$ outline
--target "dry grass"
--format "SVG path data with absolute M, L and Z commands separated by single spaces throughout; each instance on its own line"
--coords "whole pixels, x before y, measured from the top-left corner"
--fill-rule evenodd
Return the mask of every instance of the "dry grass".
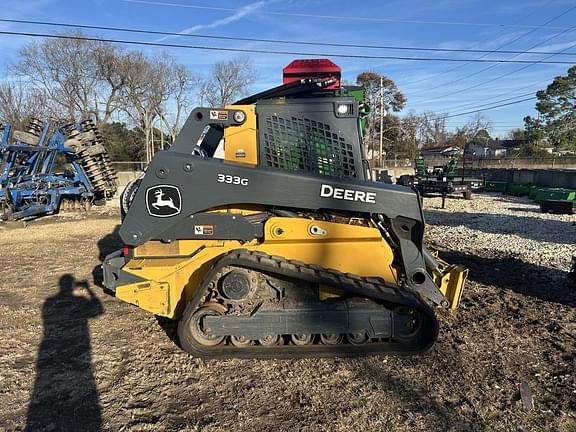
M 442 226 L 442 215 L 429 215 L 435 225 L 429 229 L 447 258 L 462 260 L 474 270 L 457 317 L 443 316 L 439 343 L 426 355 L 410 358 L 373 357 L 357 359 L 250 360 L 200 361 L 180 351 L 162 329 L 153 316 L 104 294 L 92 284 L 92 271 L 99 262 L 100 248 L 113 249 L 115 240 L 109 236 L 118 221 L 114 218 L 68 220 L 51 217 L 22 228 L 0 229 L 0 334 L 0 430 L 23 430 L 28 418 L 35 430 L 185 431 L 322 430 L 338 431 L 489 430 L 576 430 L 576 392 L 574 372 L 576 363 L 575 288 L 555 262 L 544 264 L 530 261 L 534 255 L 506 254 L 506 245 L 496 248 L 470 240 L 469 235 L 483 236 L 482 227 L 452 223 Z M 62 301 L 58 294 L 61 277 L 66 274 L 88 283 L 103 308 L 84 318 L 74 304 L 91 297 L 81 285 L 75 291 L 75 297 Z M 518 383 L 527 381 L 534 395 L 535 410 L 526 411 L 520 402 Z M 473 213 L 489 213 L 490 199 L 475 201 Z M 88 352 L 79 342 L 83 327 L 89 329 L 90 343 Z M 54 337 L 54 345 L 41 345 L 46 338 Z M 29 404 L 34 393 L 37 403 Z

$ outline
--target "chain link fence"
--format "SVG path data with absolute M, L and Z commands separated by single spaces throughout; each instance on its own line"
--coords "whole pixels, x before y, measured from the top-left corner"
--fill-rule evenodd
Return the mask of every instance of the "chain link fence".
M 535 158 L 533 157 L 499 158 L 461 158 L 458 165 L 459 169 L 465 164 L 465 170 L 477 170 L 494 168 L 499 169 L 576 169 L 576 156 L 558 156 L 554 157 Z M 409 159 L 401 158 L 403 159 L 388 159 L 383 161 L 383 166 L 379 167 L 381 161 L 377 160 L 370 161 L 373 169 L 414 168 L 414 161 Z M 139 161 L 125 161 L 121 162 L 111 162 L 112 165 L 117 172 L 140 172 L 144 170 L 147 162 Z M 449 158 L 425 158 L 426 165 L 431 167 L 444 165 L 448 162 Z
M 513 157 L 491 158 L 460 158 L 459 167 L 465 164 L 467 170 L 494 168 L 505 169 L 576 169 L 576 156 L 553 156 L 544 158 L 528 157 Z M 414 167 L 414 161 L 407 159 L 391 159 L 384 160 L 382 168 L 391 168 Z M 426 166 L 439 166 L 444 165 L 448 162 L 449 158 L 438 158 L 425 158 Z M 379 161 L 375 159 L 372 163 L 372 167 L 379 168 Z
M 138 172 L 143 171 L 146 165 L 146 162 L 138 161 L 124 161 L 122 162 L 111 162 L 111 164 L 117 172 Z

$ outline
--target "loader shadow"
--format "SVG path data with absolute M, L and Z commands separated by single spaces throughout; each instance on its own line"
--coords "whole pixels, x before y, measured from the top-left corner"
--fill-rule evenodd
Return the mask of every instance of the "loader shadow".
M 97 242 L 98 247 L 99 251 L 99 260 L 103 261 L 106 256 L 110 253 L 121 248 L 123 244 L 119 234 L 119 232 L 121 225 L 119 224 L 115 226 L 113 231 L 102 238 Z
M 468 201 L 461 195 L 463 194 L 458 194 L 454 193 L 456 194 L 450 194 L 446 196 L 446 202 L 450 201 L 451 200 L 457 200 Z M 426 193 L 428 194 L 421 195 L 421 199 L 425 200 L 429 198 L 442 198 L 442 194 L 432 193 Z M 436 209 L 440 209 L 442 208 L 440 204 L 436 206 L 432 207 L 429 203 L 426 204 L 430 207 L 427 208 Z
M 120 224 L 118 224 L 111 233 L 108 234 L 103 237 L 97 242 L 99 253 L 98 258 L 99 262 L 92 271 L 93 283 L 97 286 L 103 288 L 103 273 L 101 265 L 107 255 L 122 247 L 122 241 L 119 235 Z
M 460 264 L 469 269 L 468 279 L 482 284 L 516 292 L 516 293 L 550 302 L 571 306 L 576 306 L 576 292 L 569 277 L 569 273 L 553 268 L 531 264 L 512 257 L 495 257 L 491 258 L 466 254 L 454 251 L 439 251 L 439 257 L 448 262 Z
M 508 207 L 508 210 L 516 212 L 533 213 L 542 214 L 542 212 L 539 207 L 535 208 L 529 207 Z
M 413 411 L 419 413 L 430 430 L 458 430 L 479 431 L 483 429 L 472 420 L 466 418 L 449 404 L 435 399 L 429 395 L 433 389 L 427 388 L 423 385 L 418 385 L 400 377 L 394 376 L 388 368 L 384 368 L 371 364 L 370 359 L 360 359 L 350 358 L 350 353 L 346 351 L 339 353 L 336 347 L 333 353 L 334 357 L 340 358 L 349 368 L 353 369 L 358 381 L 364 381 L 369 388 L 375 387 L 377 391 L 387 394 L 391 398 L 399 401 L 406 412 Z M 180 346 L 177 335 L 177 322 L 158 316 L 156 318 L 158 324 L 175 345 Z M 292 299 L 296 303 L 305 302 L 309 299 L 302 290 L 294 290 Z M 456 375 L 461 369 L 459 359 L 451 358 L 450 365 L 444 369 L 449 370 L 454 370 Z M 283 430 L 286 425 L 282 423 L 282 416 L 278 415 L 275 430 Z M 280 360 L 292 363 L 295 359 L 287 359 L 281 356 L 271 356 L 272 361 Z M 437 354 L 433 352 L 424 356 L 435 356 L 427 362 L 436 362 Z M 247 367 L 253 367 L 254 360 L 245 360 Z M 318 325 L 317 321 L 302 322 L 314 326 Z M 326 406 L 330 406 L 331 397 L 327 394 Z M 458 377 L 449 377 L 451 381 L 458 382 Z M 289 416 L 294 419 L 294 412 Z M 278 384 L 274 381 L 271 386 Z M 381 409 L 386 410 L 385 406 Z
M 369 358 L 361 360 L 356 368 L 356 377 L 401 403 L 402 408 L 406 413 L 409 421 L 414 418 L 413 414 L 418 413 L 422 418 L 415 420 L 418 424 L 404 424 L 408 429 L 421 428 L 423 423 L 428 430 L 437 431 L 451 431 L 455 430 L 470 431 L 481 431 L 486 430 L 474 413 L 468 413 L 466 417 L 456 408 L 460 405 L 464 404 L 465 398 L 455 389 L 449 398 L 458 402 L 446 400 L 447 396 L 439 396 L 441 384 L 438 388 L 415 384 L 406 379 L 394 375 L 389 368 L 384 368 L 374 363 Z M 461 382 L 461 376 L 449 376 L 462 371 L 462 365 L 457 355 L 450 357 L 450 362 L 445 368 L 441 368 L 441 374 L 438 379 L 447 382 Z M 428 370 L 434 369 L 429 363 L 445 363 L 443 358 L 438 359 L 438 354 L 434 351 L 424 355 L 427 356 L 416 360 L 406 359 L 409 368 L 411 363 L 416 361 Z
M 155 315 L 156 320 L 157 324 L 171 341 L 176 346 L 181 349 L 183 349 L 179 340 L 178 333 L 178 321 L 161 316 Z
M 475 230 L 491 234 L 512 234 L 531 240 L 555 243 L 576 243 L 576 221 L 568 221 L 508 215 L 502 215 L 486 213 L 475 213 L 455 212 L 449 213 L 430 210 L 425 210 L 425 215 L 427 223 L 433 225 L 457 227 L 462 226 Z M 565 237 L 559 240 L 558 233 L 564 233 Z
M 27 414 L 26 431 L 99 431 L 101 426 L 101 413 L 98 393 L 92 370 L 90 336 L 88 326 L 88 319 L 96 317 L 103 313 L 102 305 L 92 292 L 87 281 L 76 281 L 73 275 L 64 273 L 59 282 L 59 292 L 45 301 L 42 311 L 44 329 L 42 341 L 39 347 L 35 382 Z M 74 292 L 81 293 L 88 296 L 80 296 Z

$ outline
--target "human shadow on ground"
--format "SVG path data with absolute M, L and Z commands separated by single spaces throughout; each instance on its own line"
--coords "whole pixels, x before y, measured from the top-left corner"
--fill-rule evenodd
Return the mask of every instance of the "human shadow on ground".
M 456 227 L 459 226 L 464 226 L 471 229 L 492 234 L 508 234 L 517 235 L 524 238 L 532 240 L 563 244 L 568 243 L 576 244 L 576 218 L 572 221 L 568 221 L 552 219 L 544 219 L 532 217 L 509 215 L 503 215 L 487 213 L 444 212 L 440 212 L 432 210 L 425 210 L 426 222 L 431 225 L 448 226 Z
M 568 272 L 528 263 L 513 257 L 494 257 L 490 258 L 472 255 L 454 251 L 439 251 L 439 257 L 448 262 L 460 264 L 469 269 L 468 280 L 515 292 L 523 295 L 569 306 L 576 306 L 576 290 Z
M 27 414 L 26 431 L 99 431 L 101 426 L 101 412 L 98 393 L 92 370 L 90 337 L 88 325 L 88 319 L 96 317 L 103 313 L 102 305 L 92 292 L 87 281 L 76 281 L 73 275 L 64 273 L 59 282 L 59 292 L 45 301 L 42 311 L 44 329 L 41 343 L 39 347 L 35 382 Z

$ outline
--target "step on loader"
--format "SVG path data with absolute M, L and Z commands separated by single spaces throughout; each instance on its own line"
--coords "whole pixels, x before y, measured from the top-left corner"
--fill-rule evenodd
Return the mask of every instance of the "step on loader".
M 374 354 L 416 354 L 431 348 L 439 331 L 434 309 L 456 309 L 468 270 L 441 261 L 423 245 L 424 221 L 419 195 L 408 187 L 372 182 L 362 143 L 362 119 L 366 112 L 362 89 L 341 86 L 340 68 L 328 60 L 296 60 L 284 69 L 284 84 L 222 108 L 194 108 L 170 150 L 158 152 L 143 176 L 127 187 L 122 196 L 123 221 L 119 233 L 126 246 L 106 257 L 103 264 L 104 286 L 116 297 L 152 313 L 178 321 L 178 337 L 183 349 L 196 356 L 208 358 L 231 357 L 289 357 L 340 356 Z

